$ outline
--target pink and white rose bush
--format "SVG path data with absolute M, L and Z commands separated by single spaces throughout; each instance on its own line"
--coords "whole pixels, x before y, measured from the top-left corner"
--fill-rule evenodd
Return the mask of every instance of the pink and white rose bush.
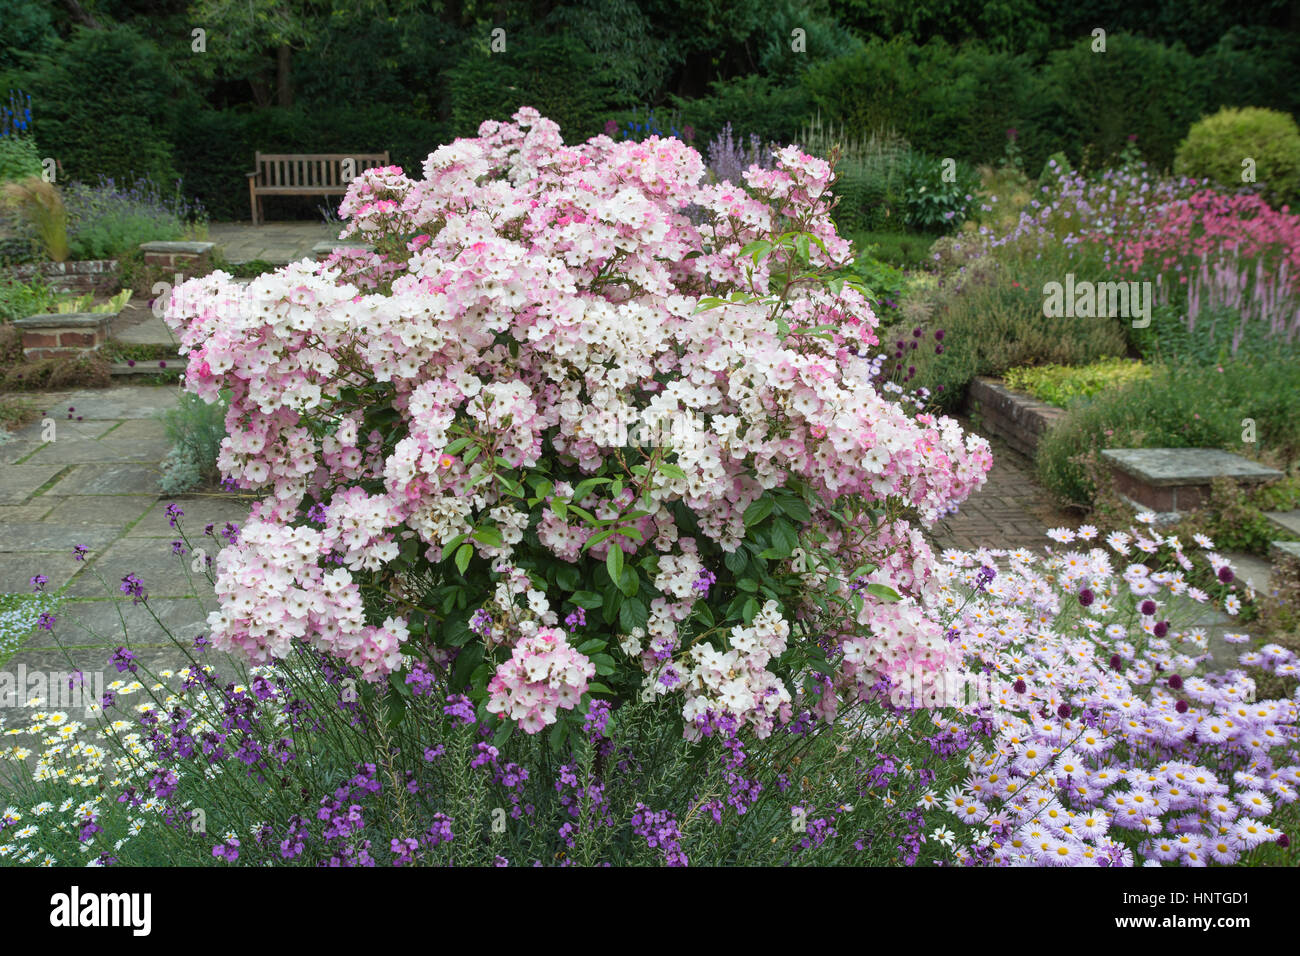
M 295 639 L 352 664 L 373 682 L 401 671 L 403 655 L 453 664 L 449 679 L 490 711 L 534 733 L 577 706 L 583 695 L 669 695 L 678 700 L 688 736 L 699 714 L 727 711 L 763 736 L 789 717 L 794 700 L 805 696 L 825 718 L 895 672 L 937 674 L 954 655 L 935 610 L 942 594 L 934 557 L 919 531 L 979 487 L 992 461 L 985 441 L 878 388 L 869 357 L 877 321 L 860 286 L 826 276 L 850 255 L 830 220 L 832 169 L 791 146 L 778 152 L 773 170 L 750 169 L 745 188 L 704 184 L 701 156 L 676 138 L 617 143 L 604 135 L 566 147 L 554 123 L 525 108 L 510 123 L 484 122 L 477 136 L 437 148 L 415 180 L 394 166 L 369 170 L 353 183 L 342 205 L 349 235 L 374 246 L 289 265 L 242 288 L 222 272 L 184 284 L 166 313 L 189 356 L 185 387 L 211 402 L 226 389 L 230 403 L 219 467 L 237 486 L 264 495 L 241 535 L 216 561 L 219 610 L 210 617 L 214 645 L 260 662 L 284 656 Z

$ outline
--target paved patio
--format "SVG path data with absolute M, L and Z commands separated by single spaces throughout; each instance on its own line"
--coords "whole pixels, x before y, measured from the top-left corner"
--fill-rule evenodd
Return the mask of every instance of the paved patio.
M 208 230 L 208 240 L 216 243 L 220 254 L 230 263 L 241 263 L 256 260 L 263 260 L 277 264 L 284 264 L 306 258 L 313 258 L 312 247 L 319 242 L 337 239 L 341 226 L 309 221 L 269 222 L 256 227 L 249 222 L 210 223 Z
M 67 587 L 54 631 L 37 630 L 3 666 L 10 672 L 21 664 L 30 672 L 79 668 L 89 673 L 107 671 L 106 682 L 119 676 L 107 666 L 112 649 L 129 641 L 142 661 L 154 668 L 179 667 L 186 659 L 167 637 L 163 625 L 184 642 L 206 631 L 206 614 L 216 606 L 212 588 L 203 575 L 191 572 L 192 555 L 182 559 L 173 553 L 172 542 L 180 538 L 164 511 L 172 498 L 159 497 L 159 464 L 171 446 L 156 413 L 176 405 L 179 391 L 173 386 L 126 385 L 107 389 L 41 393 L 42 410 L 54 421 L 54 440 L 46 443 L 39 420 L 0 445 L 0 592 L 27 593 L 33 574 L 48 577 L 47 592 Z M 249 503 L 225 494 L 176 498 L 183 511 L 182 526 L 194 544 L 214 556 L 220 542 L 203 536 L 206 523 L 244 522 Z M 128 572 L 140 577 L 159 620 L 118 590 Z M 84 562 L 72 557 L 77 544 L 90 549 Z

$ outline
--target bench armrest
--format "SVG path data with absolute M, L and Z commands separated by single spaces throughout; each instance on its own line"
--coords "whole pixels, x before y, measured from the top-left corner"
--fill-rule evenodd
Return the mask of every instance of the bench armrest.
M 245 174 L 247 178 L 254 178 L 259 175 L 258 171 L 253 171 Z

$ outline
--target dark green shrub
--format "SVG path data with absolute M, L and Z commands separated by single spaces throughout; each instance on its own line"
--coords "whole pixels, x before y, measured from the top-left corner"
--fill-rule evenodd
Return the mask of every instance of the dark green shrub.
M 578 39 L 568 36 L 518 40 L 511 37 L 505 52 L 489 53 L 485 45 L 481 52 L 467 54 L 448 72 L 453 134 L 459 136 L 473 136 L 484 120 L 507 120 L 522 106 L 531 106 L 558 124 L 566 142 L 579 142 L 599 133 L 612 113 L 631 106 L 599 72 L 599 60 Z
M 780 85 L 763 76 L 753 74 L 726 81 L 713 82 L 709 96 L 692 99 L 671 96 L 672 105 L 680 112 L 684 122 L 694 127 L 696 144 L 706 143 L 720 132 L 730 122 L 736 134 L 741 136 L 758 135 L 760 139 L 786 143 L 794 142 L 810 112 L 810 100 L 801 87 Z
M 1226 108 L 1193 124 L 1177 150 L 1174 169 L 1176 173 L 1210 181 L 1231 189 L 1240 188 L 1243 183 L 1243 161 L 1250 160 L 1254 162 L 1254 176 L 1263 197 L 1274 206 L 1296 203 L 1300 198 L 1300 131 L 1293 117 L 1276 111 L 1253 107 Z
M 1124 148 L 1131 133 L 1139 136 L 1138 144 L 1144 156 L 1158 167 L 1168 167 L 1186 130 L 1200 113 L 1197 61 L 1180 46 L 1169 47 L 1138 36 L 1111 34 L 1106 37 L 1106 52 L 1093 52 L 1091 37 L 1051 54 L 1041 76 L 1065 134 L 1072 159 L 1081 159 L 1084 144 L 1093 147 L 1093 161 L 1099 164 L 1115 159 Z
M 93 30 L 77 27 L 71 38 L 33 72 L 27 84 L 33 97 L 33 127 L 42 152 L 58 160 L 61 181 L 95 181 L 100 175 L 129 183 L 142 176 L 170 185 L 177 177 L 168 135 L 173 114 L 173 75 L 156 47 L 127 26 Z

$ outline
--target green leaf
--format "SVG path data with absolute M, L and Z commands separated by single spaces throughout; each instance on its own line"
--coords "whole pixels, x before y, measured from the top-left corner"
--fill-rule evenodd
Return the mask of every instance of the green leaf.
M 583 654 L 589 655 L 597 651 L 602 650 L 608 645 L 605 641 L 598 638 L 592 638 L 577 646 L 577 650 Z
M 774 501 L 772 497 L 766 495 L 756 500 L 746 508 L 743 517 L 744 525 L 748 528 L 766 519 L 772 512 L 774 508 Z
M 576 591 L 570 597 L 570 602 L 587 610 L 591 610 L 602 606 L 604 602 L 602 595 L 596 592 L 590 591 Z
M 579 586 L 581 582 L 581 576 L 579 571 L 576 567 L 566 564 L 562 564 L 555 570 L 555 577 L 557 586 L 566 591 L 575 591 Z
M 621 574 L 617 582 L 618 589 L 626 596 L 631 597 L 637 594 L 639 589 L 639 579 L 634 566 L 625 566 L 622 570 Z
M 807 504 L 802 498 L 794 497 L 784 497 L 780 503 L 780 510 L 795 521 L 801 523 L 811 522 L 811 513 Z
M 400 694 L 390 691 L 384 697 L 384 718 L 386 726 L 390 729 L 396 728 L 400 725 L 405 714 L 405 701 Z
M 724 564 L 728 570 L 735 574 L 741 574 L 749 564 L 749 555 L 746 549 L 742 545 L 734 551 L 724 553 Z
M 466 687 L 474 670 L 484 660 L 484 646 L 480 643 L 474 642 L 466 645 L 457 656 L 453 669 L 451 681 L 451 690 L 459 692 Z
M 629 632 L 638 627 L 644 628 L 648 620 L 648 610 L 645 604 L 638 598 L 630 598 L 621 604 L 619 611 L 619 624 L 623 630 Z
M 593 694 L 600 693 L 612 694 L 614 693 L 606 684 L 599 682 L 589 682 L 587 686 L 588 692 Z
M 457 454 L 469 445 L 472 440 L 470 437 L 461 437 L 448 444 L 444 450 L 444 454 L 453 455 Z
M 887 603 L 893 603 L 901 600 L 901 596 L 893 589 L 887 586 L 873 582 L 867 585 L 865 590 L 870 594 Z
M 759 586 L 757 581 L 751 578 L 742 578 L 736 582 L 737 589 L 750 593 L 756 592 Z
M 750 598 L 745 602 L 742 613 L 742 619 L 745 625 L 749 626 L 758 612 L 759 606 L 756 599 Z
M 507 720 L 503 720 L 493 737 L 493 746 L 499 748 L 506 743 L 513 733 L 514 729 L 514 722 Z
M 624 553 L 621 544 L 614 542 L 609 549 L 606 560 L 606 566 L 611 580 L 616 583 L 620 582 L 624 561 Z
M 549 736 L 549 742 L 553 753 L 558 755 L 562 752 L 563 746 L 568 734 L 568 725 L 562 718 L 553 726 Z
M 501 532 L 497 527 L 489 525 L 485 525 L 477 528 L 472 532 L 472 537 L 476 540 L 485 545 L 491 547 L 501 547 L 503 543 Z
M 659 463 L 659 470 L 670 477 L 675 479 L 686 480 L 688 476 L 681 467 L 674 463 L 664 461 Z
M 459 534 L 454 538 L 443 548 L 441 560 L 447 560 L 455 550 L 468 536 L 467 534 Z
M 566 518 L 567 514 L 567 503 L 563 500 L 559 498 L 554 498 L 551 502 L 552 511 L 562 520 Z
M 451 646 L 464 646 L 476 635 L 470 630 L 467 619 L 458 617 L 445 622 L 442 633 L 443 640 Z
M 473 547 L 468 543 L 463 543 L 457 551 L 455 557 L 455 563 L 458 570 L 461 574 L 464 574 L 473 555 L 474 551 Z

